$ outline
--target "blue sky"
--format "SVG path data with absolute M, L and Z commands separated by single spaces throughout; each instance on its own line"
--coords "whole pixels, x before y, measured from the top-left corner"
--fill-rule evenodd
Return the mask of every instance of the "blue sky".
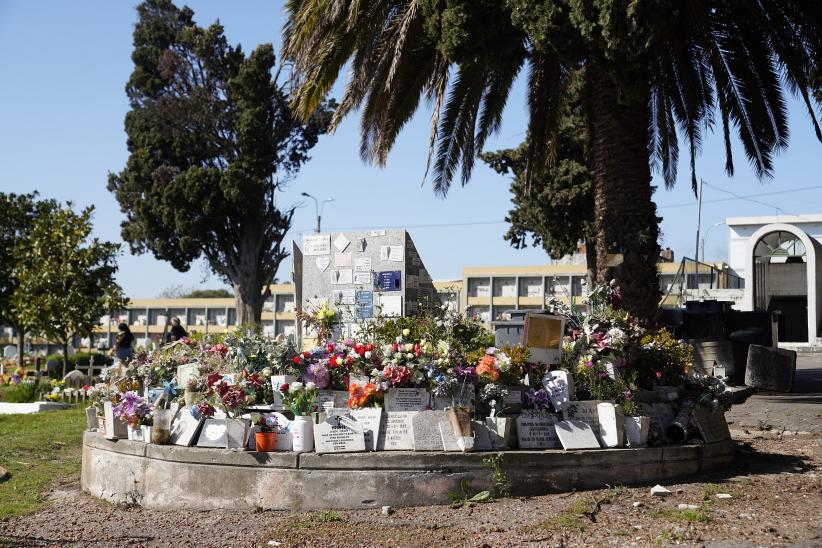
M 95 235 L 118 242 L 122 217 L 115 199 L 105 188 L 107 172 L 121 170 L 127 157 L 123 120 L 128 107 L 124 87 L 131 70 L 131 33 L 136 20 L 135 1 L 111 0 L 0 0 L 0 192 L 33 192 L 81 205 L 95 204 Z M 445 200 L 434 196 L 430 185 L 421 185 L 426 157 L 430 111 L 422 109 L 408 125 L 395 146 L 385 170 L 363 164 L 358 157 L 358 117 L 349 117 L 334 135 L 323 137 L 296 181 L 281 195 L 281 204 L 299 203 L 301 191 L 337 200 L 325 207 L 323 229 L 407 227 L 434 279 L 460 278 L 463 266 L 545 264 L 549 259 L 540 249 L 514 250 L 501 238 L 507 227 L 503 220 L 510 206 L 508 181 L 478 163 L 468 187 L 454 187 Z M 708 138 L 698 164 L 698 174 L 712 186 L 705 189 L 702 229 L 732 216 L 778 214 L 776 207 L 789 214 L 822 213 L 821 144 L 816 140 L 801 104 L 790 101 L 792 130 L 790 149 L 777 159 L 774 180 L 759 182 L 748 167 L 741 149 L 735 146 L 737 175 L 730 180 L 724 173 L 723 145 L 719 134 Z M 283 18 L 283 1 L 245 0 L 241 2 L 194 0 L 189 2 L 202 26 L 220 19 L 231 42 L 240 42 L 247 51 L 260 43 L 271 42 L 279 49 Z M 200 263 L 183 274 L 149 255 L 131 256 L 124 245 L 118 279 L 130 297 L 153 297 L 170 285 L 216 287 L 222 284 Z M 672 192 L 660 187 L 655 196 L 663 222 L 663 244 L 672 247 L 678 256 L 694 254 L 696 202 L 690 188 L 687 166 L 682 164 L 679 183 Z M 525 125 L 524 85 L 521 78 L 510 100 L 499 135 L 488 144 L 488 150 L 517 145 L 523 137 Z M 708 260 L 726 259 L 727 229 L 720 225 L 711 231 L 705 247 Z M 312 202 L 298 210 L 290 236 L 295 238 L 314 227 L 314 208 Z M 769 205 L 740 200 L 709 202 L 730 197 L 722 189 L 744 196 L 776 192 L 755 199 Z M 278 278 L 288 279 L 291 263 L 284 263 Z

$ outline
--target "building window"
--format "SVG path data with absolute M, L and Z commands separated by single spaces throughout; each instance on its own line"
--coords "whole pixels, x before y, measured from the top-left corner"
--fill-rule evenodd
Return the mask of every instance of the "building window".
M 494 289 L 493 296 L 496 297 L 512 298 L 516 297 L 516 278 L 494 278 Z
M 281 294 L 276 296 L 276 312 L 281 312 L 285 313 L 294 312 L 295 309 L 294 296 L 293 294 Z
M 490 297 L 490 278 L 468 278 L 468 292 L 467 290 L 468 297 Z
M 526 277 L 524 278 L 520 278 L 520 297 L 538 298 L 543 296 L 543 279 L 540 277 Z

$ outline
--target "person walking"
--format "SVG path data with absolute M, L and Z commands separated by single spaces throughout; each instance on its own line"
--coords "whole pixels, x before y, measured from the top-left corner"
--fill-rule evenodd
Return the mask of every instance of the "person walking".
M 175 317 L 171 319 L 171 328 L 166 337 L 166 342 L 169 343 L 181 340 L 185 337 L 188 337 L 188 333 L 182 326 L 179 317 Z
M 114 347 L 115 362 L 120 362 L 114 364 L 122 367 L 135 356 L 132 348 L 135 338 L 126 323 L 120 323 L 118 326 L 119 333 L 118 333 Z

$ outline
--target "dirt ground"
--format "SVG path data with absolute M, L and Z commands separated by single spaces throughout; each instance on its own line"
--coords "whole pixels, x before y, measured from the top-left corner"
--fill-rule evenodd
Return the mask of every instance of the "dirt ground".
M 51 491 L 52 505 L 35 514 L 0 522 L 0 546 L 79 546 L 85 547 L 134 546 L 592 546 L 662 546 L 679 544 L 701 546 L 758 546 L 767 545 L 822 546 L 822 439 L 818 437 L 771 436 L 738 441 L 734 465 L 726 471 L 664 485 L 673 493 L 665 497 L 651 496 L 649 486 L 626 488 L 618 486 L 595 491 L 555 494 L 530 498 L 504 498 L 464 508 L 434 507 L 397 508 L 388 516 L 379 509 L 299 513 L 279 512 L 157 512 L 135 507 L 119 507 L 96 500 L 80 492 L 76 478 Z M 732 498 L 717 498 L 721 492 Z M 678 505 L 693 505 L 682 510 Z

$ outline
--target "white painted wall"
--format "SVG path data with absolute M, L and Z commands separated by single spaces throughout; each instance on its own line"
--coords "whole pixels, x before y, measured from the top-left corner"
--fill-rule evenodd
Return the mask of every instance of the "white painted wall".
M 753 234 L 763 226 L 781 223 L 797 226 L 811 238 L 822 244 L 822 214 L 810 214 L 798 216 L 772 216 L 727 218 L 726 223 L 729 229 L 728 234 L 728 255 L 729 265 L 737 274 L 747 279 L 746 250 L 748 241 Z

